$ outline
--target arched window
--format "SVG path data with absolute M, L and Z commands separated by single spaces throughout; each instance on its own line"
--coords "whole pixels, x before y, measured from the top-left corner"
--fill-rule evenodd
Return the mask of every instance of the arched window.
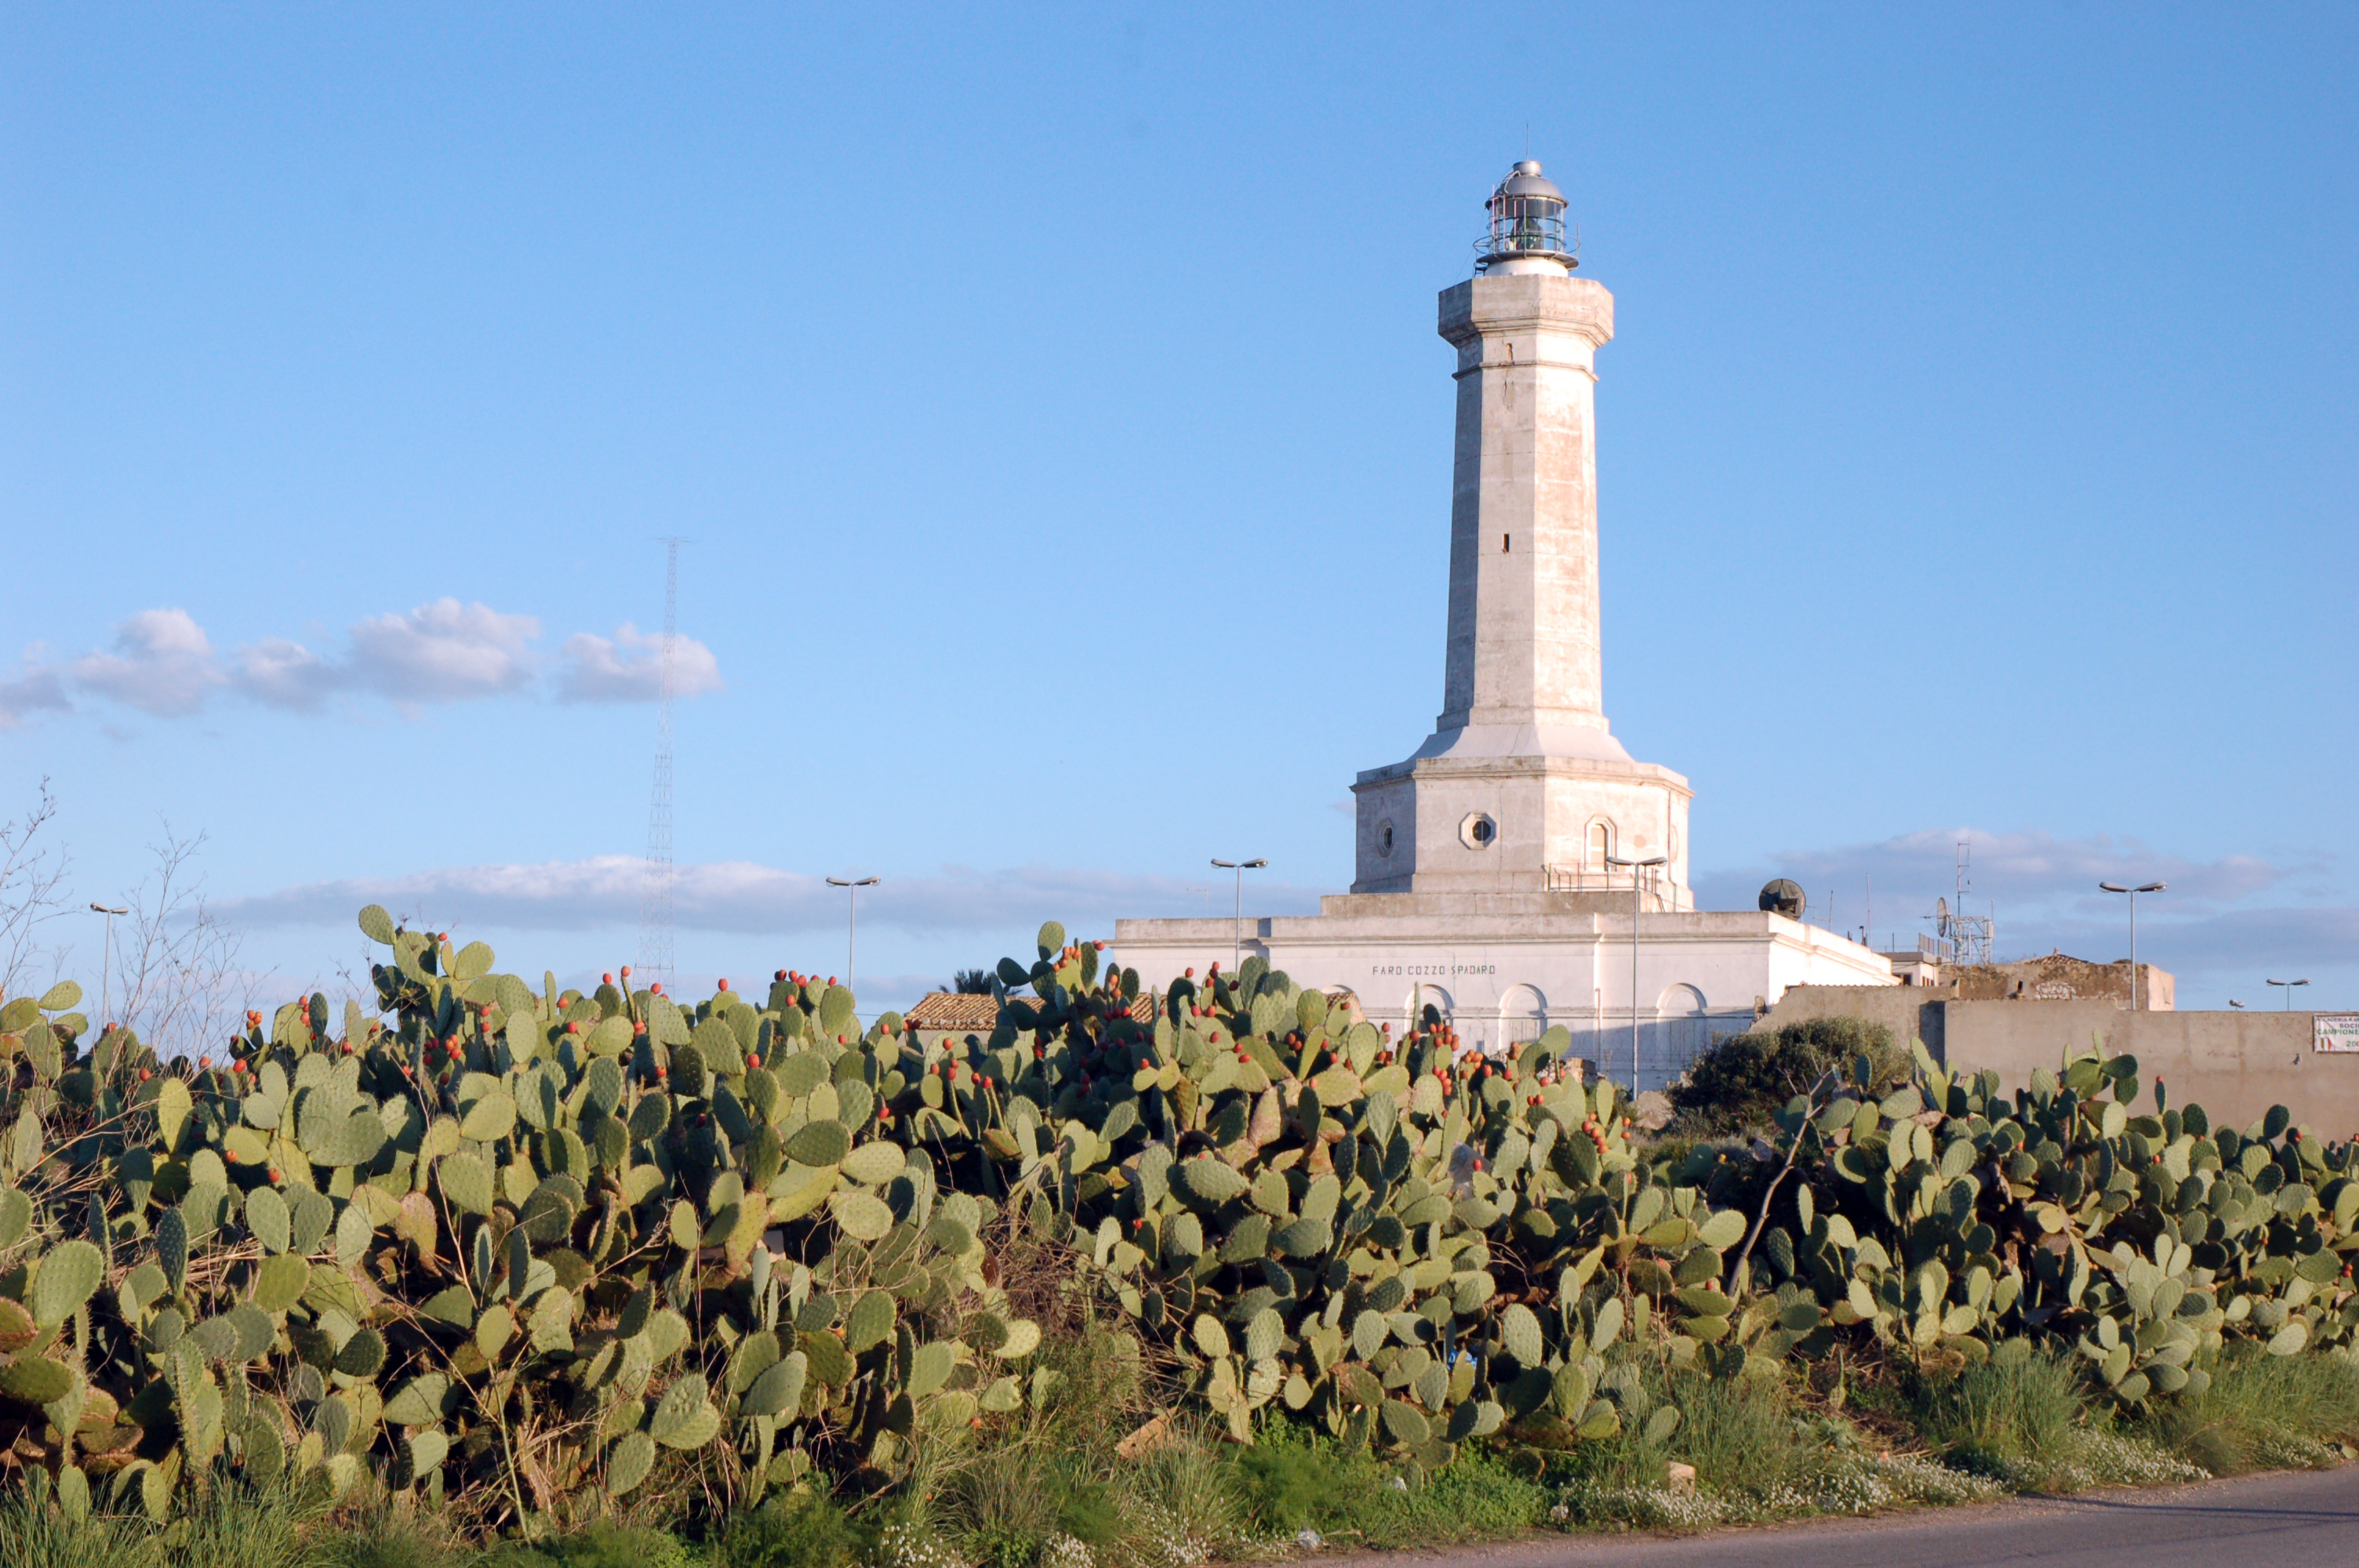
M 1406 1010 L 1409 1029 L 1420 1029 L 1427 1026 L 1426 1012 L 1430 1010 L 1433 1011 L 1439 1023 L 1445 1025 L 1451 1023 L 1454 1009 L 1452 1000 L 1448 992 L 1440 987 L 1432 985 L 1419 985 L 1410 994 Z
M 1587 869 L 1594 872 L 1603 873 L 1608 871 L 1607 860 L 1614 853 L 1613 829 L 1610 823 L 1601 819 L 1591 823 L 1588 833 L 1587 854 Z
M 1710 1044 L 1704 999 L 1697 987 L 1674 983 L 1659 995 L 1657 1010 L 1657 1046 L 1648 1064 L 1650 1087 L 1658 1087 L 1682 1074 Z
M 1532 986 L 1519 985 L 1509 989 L 1502 1007 L 1498 1049 L 1503 1052 L 1517 1044 L 1537 1041 L 1549 1026 L 1545 999 Z

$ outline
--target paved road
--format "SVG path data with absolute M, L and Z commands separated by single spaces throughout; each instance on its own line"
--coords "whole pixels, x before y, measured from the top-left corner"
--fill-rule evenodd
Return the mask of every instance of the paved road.
M 2067 1568 L 2264 1568 L 2294 1563 L 2343 1564 L 2359 1558 L 2359 1465 L 2329 1471 L 2283 1474 L 2182 1487 L 2109 1490 L 2060 1498 L 2023 1498 L 1849 1520 L 1710 1532 L 1688 1537 L 1572 1537 L 1423 1553 L 1368 1554 L 1352 1560 L 1362 1565 L 1435 1563 L 1450 1568 L 1580 1568 L 1611 1562 L 1617 1568 L 1970 1568 L 2033 1563 Z

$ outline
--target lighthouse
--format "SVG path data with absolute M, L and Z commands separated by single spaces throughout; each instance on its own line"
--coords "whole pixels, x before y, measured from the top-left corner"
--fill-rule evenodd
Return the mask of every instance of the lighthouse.
M 1717 1033 L 1740 1033 L 1794 984 L 1895 985 L 1886 958 L 1763 899 L 1758 909 L 1697 912 L 1689 888 L 1689 781 L 1670 769 L 1635 760 L 1611 731 L 1604 707 L 1596 399 L 1598 354 L 1614 337 L 1614 297 L 1582 271 L 1567 232 L 1567 198 L 1537 161 L 1523 160 L 1493 187 L 1470 276 L 1440 290 L 1437 330 L 1453 351 L 1454 432 L 1440 708 L 1430 733 L 1405 760 L 1357 774 L 1352 891 L 1321 897 L 1320 914 L 1117 921 L 1114 950 L 1154 988 L 1244 958 L 1256 986 L 1323 989 L 1331 1005 L 1398 1030 L 1438 1016 L 1473 1047 L 1495 1052 L 1561 1025 L 1575 1054 L 1636 1088 L 1658 1088 L 1681 1072 Z
M 1536 161 L 1520 161 L 1492 192 L 1473 276 L 1441 290 L 1437 330 L 1455 351 L 1455 434 L 1441 709 L 1432 733 L 1407 761 L 1360 773 L 1356 784 L 1355 893 L 1587 892 L 1610 886 L 1613 860 L 1662 859 L 1642 896 L 1659 910 L 1687 908 L 1687 781 L 1673 771 L 1635 762 L 1611 733 L 1603 707 L 1600 607 L 1596 354 L 1613 337 L 1614 298 L 1601 283 L 1581 276 L 1565 232 L 1566 199 Z

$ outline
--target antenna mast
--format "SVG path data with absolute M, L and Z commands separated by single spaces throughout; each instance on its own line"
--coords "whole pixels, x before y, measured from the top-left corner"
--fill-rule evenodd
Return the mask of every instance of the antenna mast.
M 674 968 L 673 889 L 674 871 L 672 838 L 673 719 L 679 546 L 686 540 L 673 536 L 658 540 L 667 546 L 667 579 L 661 652 L 657 752 L 654 764 L 637 962 L 638 977 L 648 982 L 672 982 Z

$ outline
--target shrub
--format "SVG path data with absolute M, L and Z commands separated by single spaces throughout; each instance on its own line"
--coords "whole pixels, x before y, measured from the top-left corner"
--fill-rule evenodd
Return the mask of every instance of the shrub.
M 1677 1117 L 1669 1130 L 1675 1135 L 1702 1136 L 1769 1126 L 1774 1113 L 1829 1074 L 1850 1076 L 1860 1058 L 1870 1064 L 1865 1091 L 1878 1098 L 1908 1080 L 1909 1058 L 1886 1026 L 1852 1017 L 1805 1021 L 1775 1030 L 1722 1036 L 1691 1065 L 1684 1079 L 1669 1091 Z

